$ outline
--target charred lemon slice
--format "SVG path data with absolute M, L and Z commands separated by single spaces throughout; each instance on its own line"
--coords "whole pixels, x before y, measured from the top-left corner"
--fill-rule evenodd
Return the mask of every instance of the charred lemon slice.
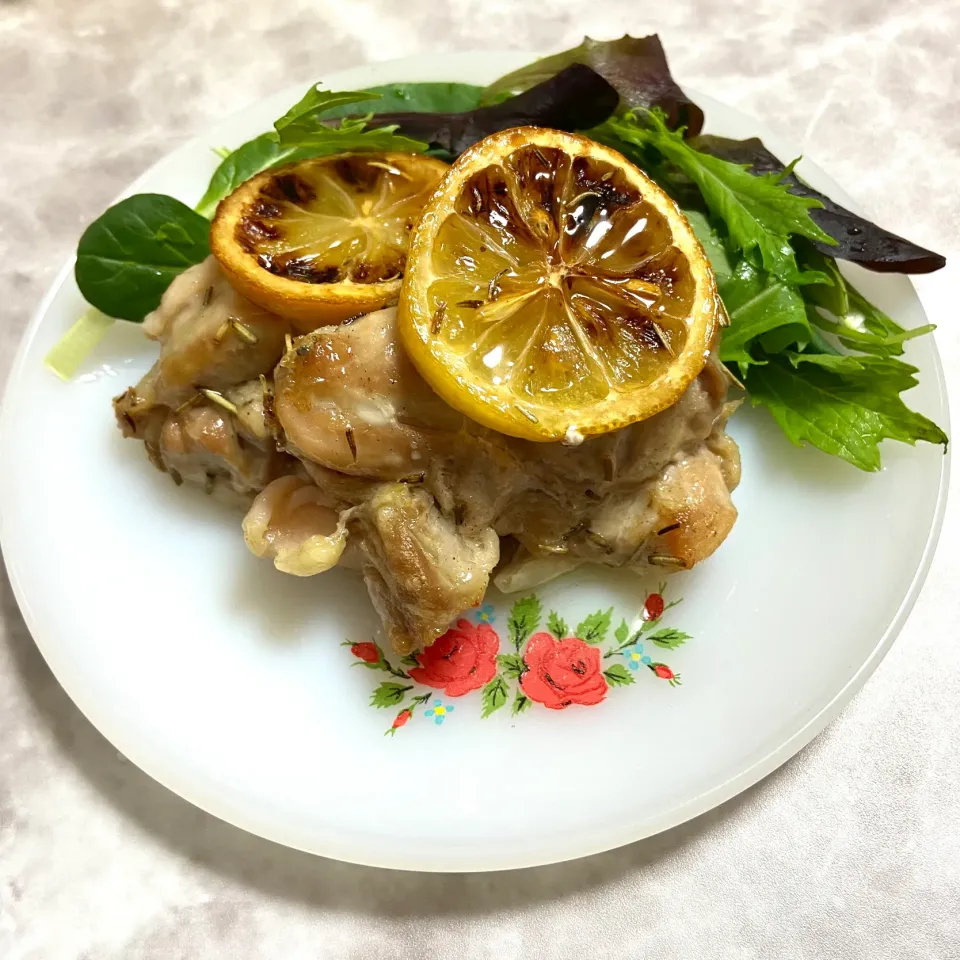
M 398 311 L 401 339 L 423 377 L 447 402 L 475 420 L 505 434 L 534 440 L 575 442 L 648 417 L 673 404 L 702 368 L 717 329 L 719 304 L 713 274 L 703 250 L 676 204 L 655 184 L 617 152 L 581 136 L 539 128 L 517 128 L 496 133 L 473 146 L 456 161 L 423 212 L 411 245 Z
M 358 153 L 325 157 L 262 173 L 249 180 L 221 202 L 211 228 L 211 248 L 233 285 L 251 301 L 292 321 L 304 332 L 379 308 L 397 300 L 411 232 L 427 199 L 450 167 L 435 158 L 399 153 Z

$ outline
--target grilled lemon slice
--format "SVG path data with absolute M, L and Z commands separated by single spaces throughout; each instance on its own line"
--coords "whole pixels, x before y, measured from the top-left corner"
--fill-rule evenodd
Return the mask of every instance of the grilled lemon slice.
M 382 307 L 397 300 L 411 232 L 427 200 L 449 167 L 435 158 L 403 153 L 356 153 L 323 157 L 255 175 L 221 202 L 211 228 L 211 248 L 233 285 L 251 301 L 292 321 L 304 332 Z
M 501 131 L 481 141 L 460 156 L 426 206 L 411 243 L 398 311 L 401 339 L 424 379 L 450 404 L 473 419 L 503 433 L 533 440 L 574 442 L 642 420 L 673 404 L 702 368 L 718 327 L 719 303 L 713 273 L 702 248 L 678 207 L 661 189 L 617 152 L 576 134 L 529 127 Z

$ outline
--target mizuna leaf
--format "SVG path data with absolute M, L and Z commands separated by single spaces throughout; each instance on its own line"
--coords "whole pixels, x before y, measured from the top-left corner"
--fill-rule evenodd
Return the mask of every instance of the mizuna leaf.
M 744 364 L 753 362 L 750 346 L 761 337 L 776 332 L 784 344 L 810 342 L 810 331 L 805 302 L 797 287 L 757 269 L 746 260 L 742 260 L 735 270 L 722 284 L 720 292 L 730 320 L 721 340 L 720 356 L 723 361 Z
M 809 443 L 866 471 L 879 471 L 881 464 L 879 444 L 885 437 L 912 444 L 919 440 L 945 445 L 949 442 L 944 432 L 926 417 L 909 409 L 900 397 L 900 393 L 916 385 L 915 368 L 897 359 L 885 357 L 790 353 L 766 359 L 766 363 L 750 367 L 745 379 L 752 404 L 767 407 L 792 443 L 800 446 Z
M 764 270 L 788 282 L 795 282 L 798 274 L 794 253 L 789 241 L 790 236 L 802 236 L 829 245 L 834 241 L 811 219 L 810 208 L 821 206 L 820 200 L 791 193 L 778 172 L 757 177 L 748 168 L 693 149 L 680 134 L 669 129 L 660 115 L 654 111 L 639 118 L 629 115 L 608 120 L 601 128 L 589 133 L 606 142 L 620 140 L 639 148 L 652 147 L 685 174 L 698 188 L 711 215 L 724 223 L 730 241 L 748 257 L 756 255 Z
M 944 257 L 883 229 L 867 219 L 844 208 L 830 198 L 807 185 L 794 174 L 756 138 L 738 141 L 719 137 L 703 136 L 693 141 L 696 148 L 713 156 L 748 167 L 752 175 L 780 177 L 791 194 L 816 201 L 816 206 L 811 209 L 811 217 L 834 243 L 811 237 L 823 254 L 857 263 L 869 269 L 882 272 L 925 273 L 940 269 L 946 264 Z

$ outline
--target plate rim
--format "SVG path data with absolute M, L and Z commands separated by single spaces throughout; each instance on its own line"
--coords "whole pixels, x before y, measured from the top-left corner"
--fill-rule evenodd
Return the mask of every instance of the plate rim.
M 10 586 L 30 635 L 55 678 L 72 702 L 98 732 L 146 775 L 191 804 L 241 830 L 299 851 L 364 866 L 419 872 L 494 872 L 567 862 L 626 846 L 679 826 L 706 813 L 755 785 L 809 744 L 857 694 L 888 653 L 915 606 L 930 570 L 942 529 L 948 495 L 952 453 L 949 445 L 941 459 L 935 508 L 919 562 L 900 605 L 878 641 L 854 674 L 823 707 L 780 745 L 724 781 L 663 811 L 638 829 L 624 831 L 624 837 L 613 842 L 583 844 L 583 848 L 547 857 L 526 857 L 517 861 L 459 867 L 426 861 L 413 866 L 398 861 L 393 854 L 380 858 L 355 856 L 299 842 L 264 824 L 247 825 L 242 817 L 219 811 L 209 798 L 196 798 L 190 789 L 173 785 L 167 775 L 157 773 L 139 759 L 136 747 L 130 751 L 122 734 L 98 722 L 96 705 L 80 702 L 59 675 L 45 640 L 41 640 L 30 605 L 13 566 L 5 560 Z M 0 400 L 0 451 L 6 434 L 7 399 L 21 375 L 33 342 L 53 302 L 73 271 L 74 261 L 72 254 L 58 271 L 32 315 L 20 339 Z M 941 427 L 950 434 L 950 408 L 942 361 L 935 337 L 931 334 L 932 374 L 936 378 L 937 396 L 943 411 Z M 171 156 L 205 134 L 201 131 L 166 152 L 119 193 L 112 204 L 138 190 Z M 9 486 L 4 478 L 15 469 L 0 455 L 0 547 L 7 558 L 4 490 Z M 422 62 L 420 55 L 360 64 L 325 75 L 332 77 L 347 70 L 383 67 L 403 69 Z M 474 50 L 443 54 L 435 58 L 451 65 L 471 56 L 527 56 L 524 51 Z M 267 97 L 284 92 L 280 90 L 245 105 L 221 119 L 222 123 L 242 116 Z M 927 301 L 910 276 L 906 278 L 928 318 Z M 757 119 L 739 107 L 730 107 L 753 121 Z M 541 55 L 531 52 L 530 59 Z

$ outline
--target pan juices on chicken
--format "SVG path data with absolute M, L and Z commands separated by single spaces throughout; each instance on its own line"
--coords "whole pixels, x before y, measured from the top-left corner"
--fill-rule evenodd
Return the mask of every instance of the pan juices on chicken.
M 284 320 L 283 301 L 247 300 L 213 257 L 175 278 L 145 328 L 160 344 L 160 358 L 148 374 L 114 402 L 123 433 L 144 440 L 151 461 L 178 482 L 190 481 L 249 505 L 242 529 L 249 548 L 287 573 L 309 577 L 341 564 L 360 570 L 393 647 L 401 654 L 431 644 L 461 612 L 479 603 L 492 580 L 503 591 L 524 590 L 588 563 L 661 574 L 689 569 L 718 549 L 737 517 L 730 495 L 740 477 L 738 446 L 726 433 L 728 376 L 716 355 L 722 313 L 709 264 L 676 204 L 623 157 L 582 137 L 530 128 L 495 134 L 460 156 L 411 228 L 399 304 L 307 331 L 303 312 Z M 382 207 L 395 185 L 374 174 L 353 187 L 373 191 Z M 286 262 L 284 275 L 312 282 L 308 268 Z M 309 202 L 316 207 L 323 182 L 314 175 Z M 271 200 L 270 215 L 282 214 L 280 201 Z

